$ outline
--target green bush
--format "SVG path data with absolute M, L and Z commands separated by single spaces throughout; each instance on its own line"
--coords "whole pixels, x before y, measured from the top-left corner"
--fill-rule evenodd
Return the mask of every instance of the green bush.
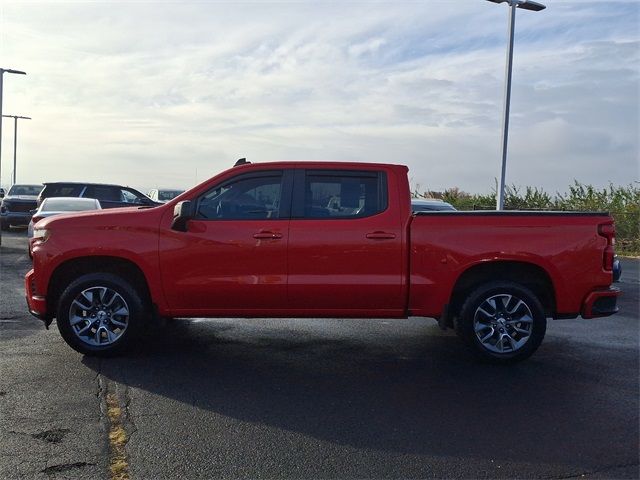
M 562 205 L 566 210 L 597 210 L 610 212 L 616 221 L 616 237 L 617 245 L 616 250 L 620 253 L 634 255 L 640 254 L 640 184 L 625 186 L 615 186 L 611 184 L 606 188 L 599 190 L 589 185 L 583 185 L 576 181 L 567 194 L 558 196 L 558 205 Z
M 505 188 L 505 210 L 550 210 L 573 211 L 609 211 L 616 221 L 617 253 L 631 255 L 640 255 L 640 182 L 626 186 L 616 186 L 611 184 L 606 188 L 600 189 L 575 181 L 566 193 L 557 193 L 553 196 L 538 187 L 527 187 L 523 190 L 513 185 Z M 496 209 L 496 190 L 489 194 L 470 194 L 457 188 L 451 188 L 439 195 L 432 192 L 419 192 L 414 187 L 413 196 L 419 198 L 436 197 L 448 202 L 460 210 Z

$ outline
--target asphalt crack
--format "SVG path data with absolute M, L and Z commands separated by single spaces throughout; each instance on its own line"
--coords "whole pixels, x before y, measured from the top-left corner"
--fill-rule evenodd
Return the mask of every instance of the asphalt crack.
M 71 431 L 68 429 L 53 429 L 45 431 L 35 434 L 30 435 L 36 439 L 42 440 L 51 443 L 57 443 L 61 442 L 65 435 Z
M 132 401 L 130 394 L 130 390 L 129 386 L 125 386 L 124 393 L 123 393 L 125 400 L 124 410 L 126 423 L 127 425 L 127 430 L 129 434 L 129 441 L 133 435 L 138 431 L 138 429 L 132 416 L 129 408 Z
M 95 463 L 81 462 L 73 462 L 75 463 L 70 463 L 55 465 L 47 467 L 40 472 L 49 475 L 65 472 L 89 466 L 95 466 Z

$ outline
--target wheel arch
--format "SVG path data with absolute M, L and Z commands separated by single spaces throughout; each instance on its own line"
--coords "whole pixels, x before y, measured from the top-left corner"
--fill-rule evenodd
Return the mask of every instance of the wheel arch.
M 121 257 L 109 256 L 88 256 L 67 260 L 56 267 L 49 280 L 47 296 L 48 311 L 55 313 L 61 294 L 72 281 L 85 274 L 102 272 L 117 275 L 130 283 L 139 293 L 144 301 L 150 306 L 152 305 L 152 297 L 147 279 L 141 268 L 132 261 Z
M 491 281 L 512 281 L 528 288 L 538 297 L 544 309 L 546 316 L 554 316 L 556 309 L 556 297 L 554 285 L 548 272 L 538 265 L 529 262 L 500 260 L 496 261 L 483 262 L 470 267 L 459 276 L 452 290 L 449 303 L 447 324 L 451 327 L 453 318 L 457 316 L 461 307 L 469 293 L 481 284 Z

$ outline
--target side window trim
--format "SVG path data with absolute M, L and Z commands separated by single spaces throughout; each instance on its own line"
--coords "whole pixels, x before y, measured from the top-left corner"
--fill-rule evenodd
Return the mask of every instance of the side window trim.
M 293 189 L 293 196 L 291 210 L 291 219 L 304 219 L 304 212 L 305 192 L 304 190 L 307 170 L 301 168 L 295 170 L 293 176 L 294 180 Z
M 360 178 L 364 177 L 369 178 L 374 178 L 378 177 L 381 172 L 368 170 L 347 170 L 315 169 L 304 169 L 305 173 L 305 178 L 308 174 L 309 176 L 342 177 L 356 177 Z
M 381 210 L 376 213 L 381 213 L 385 211 L 389 208 L 388 195 L 388 186 L 387 173 L 382 171 L 378 173 L 378 197 L 379 205 L 381 205 Z
M 291 217 L 293 197 L 294 174 L 294 170 L 290 169 L 284 169 L 283 174 L 281 192 L 280 206 L 279 219 L 289 220 Z

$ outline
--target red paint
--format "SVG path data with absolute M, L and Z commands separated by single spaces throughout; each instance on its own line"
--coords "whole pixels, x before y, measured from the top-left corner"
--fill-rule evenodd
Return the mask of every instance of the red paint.
M 612 219 L 606 215 L 476 215 L 460 213 L 411 216 L 407 167 L 395 165 L 324 162 L 281 162 L 239 166 L 224 172 L 183 194 L 179 200 L 194 200 L 217 185 L 241 174 L 261 171 L 315 169 L 383 172 L 387 180 L 387 208 L 378 214 L 361 218 L 294 218 L 238 220 L 189 220 L 186 232 L 171 230 L 175 201 L 150 209 L 126 208 L 81 213 L 68 220 L 63 217 L 45 218 L 37 226 L 49 230 L 48 240 L 33 242 L 34 269 L 26 275 L 26 292 L 30 310 L 43 318 L 54 316 L 54 307 L 45 302 L 53 273 L 67 262 L 86 257 L 115 257 L 135 264 L 143 273 L 159 313 L 166 316 L 284 316 L 405 317 L 409 315 L 437 317 L 451 301 L 454 285 L 467 269 L 493 262 L 521 262 L 539 267 L 551 281 L 556 298 L 555 316 L 583 313 L 586 318 L 599 315 L 591 309 L 599 297 L 618 296 L 618 291 L 608 289 L 612 281 L 611 263 L 615 236 Z

